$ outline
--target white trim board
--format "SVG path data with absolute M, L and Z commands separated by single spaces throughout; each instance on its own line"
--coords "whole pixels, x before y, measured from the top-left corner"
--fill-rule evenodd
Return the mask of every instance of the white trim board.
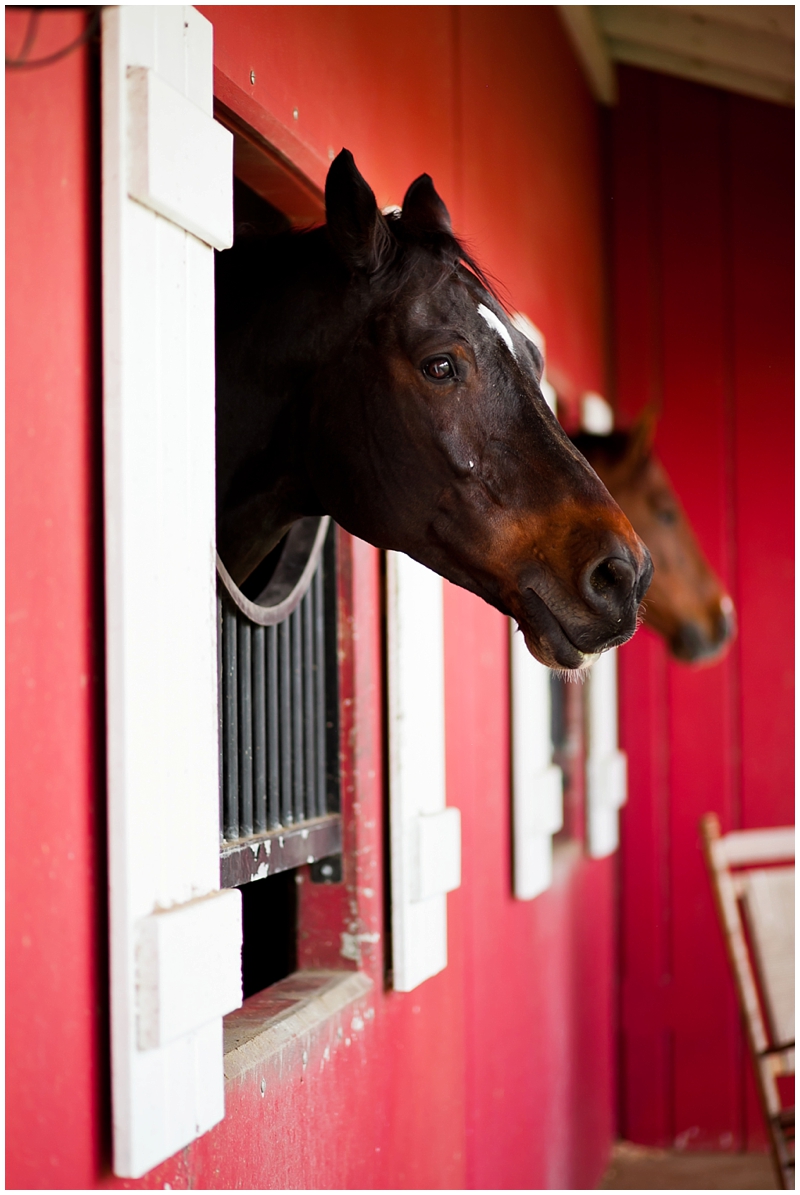
M 563 775 L 552 759 L 550 671 L 531 656 L 515 623 L 510 619 L 512 774 L 513 884 L 514 897 L 521 900 L 530 900 L 544 892 L 553 882 L 553 836 L 563 825 Z
M 222 1015 L 241 1004 L 239 892 L 219 892 L 218 757 L 216 652 L 214 442 L 214 249 L 232 242 L 232 137 L 213 121 L 212 25 L 194 9 L 182 6 L 104 8 L 102 20 L 104 443 L 112 1091 L 114 1173 L 137 1178 L 218 1122 L 224 1114 Z
M 619 810 L 627 798 L 627 756 L 618 748 L 618 661 L 616 648 L 605 652 L 592 665 L 586 684 L 587 702 L 587 730 L 588 736 L 586 764 L 587 822 L 587 845 L 589 856 L 596 858 L 604 857 L 616 851 L 619 845 Z
M 460 886 L 460 811 L 446 806 L 443 611 L 442 578 L 405 555 L 389 551 L 387 555 L 387 606 L 391 877 L 393 988 L 409 992 L 447 965 L 447 893 Z

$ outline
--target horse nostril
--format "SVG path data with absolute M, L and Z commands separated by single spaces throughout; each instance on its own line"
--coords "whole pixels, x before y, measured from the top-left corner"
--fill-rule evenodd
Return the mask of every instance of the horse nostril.
M 580 587 L 587 604 L 597 612 L 605 616 L 612 616 L 619 622 L 629 605 L 638 579 L 636 570 L 630 562 L 617 556 L 605 558 L 588 566 L 581 578 Z
M 602 594 L 621 585 L 629 584 L 632 569 L 623 562 L 617 559 L 608 559 L 597 566 L 590 577 L 590 583 L 595 591 Z

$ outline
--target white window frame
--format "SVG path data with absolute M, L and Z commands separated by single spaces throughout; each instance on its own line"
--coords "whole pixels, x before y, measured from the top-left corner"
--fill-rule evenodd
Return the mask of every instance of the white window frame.
M 618 746 L 618 648 L 603 653 L 593 664 L 586 685 L 587 718 L 586 791 L 587 815 L 586 820 L 587 852 L 591 858 L 602 858 L 615 852 L 619 845 L 619 810 L 627 799 L 627 757 Z
M 460 886 L 461 868 L 460 810 L 446 806 L 443 583 L 438 575 L 403 554 L 387 552 L 387 662 L 392 954 L 393 990 L 408 992 L 447 966 L 447 894 Z
M 588 856 L 601 859 L 615 852 L 619 845 L 619 810 L 627 799 L 627 757 L 618 747 L 618 648 L 602 653 L 592 666 L 587 682 L 585 702 L 587 743 L 586 754 L 586 844 Z M 584 431 L 597 435 L 609 435 L 614 429 L 614 412 L 609 403 L 599 393 L 587 392 L 581 398 L 581 425 Z
M 551 886 L 553 875 L 553 836 L 563 827 L 563 774 L 552 759 L 550 671 L 531 656 L 515 623 L 510 621 L 510 632 L 512 772 L 513 892 L 518 900 L 531 900 Z M 533 342 L 546 361 L 546 342 L 542 331 L 522 312 L 512 314 L 513 325 Z M 553 413 L 557 414 L 557 394 L 547 379 L 545 367 L 540 383 L 541 393 Z
M 232 136 L 213 120 L 213 51 L 211 23 L 189 6 L 104 8 L 102 22 L 104 459 L 112 1087 L 114 1173 L 137 1179 L 219 1121 L 225 1115 L 221 1016 L 241 1004 L 241 900 L 238 891 L 219 891 L 218 759 L 215 570 L 214 293 L 213 250 L 232 244 Z
M 563 826 L 563 774 L 552 758 L 550 671 L 530 655 L 523 636 L 512 621 L 509 625 L 510 633 L 512 770 L 513 893 L 518 900 L 531 900 L 551 886 L 553 876 L 553 837 Z

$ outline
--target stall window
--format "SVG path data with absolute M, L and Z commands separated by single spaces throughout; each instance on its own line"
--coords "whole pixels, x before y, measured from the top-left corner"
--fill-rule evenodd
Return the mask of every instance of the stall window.
M 335 529 L 327 517 L 302 518 L 238 588 L 219 560 L 217 610 L 220 762 L 220 887 L 241 889 L 243 908 L 243 996 L 252 995 L 297 969 L 297 869 L 311 863 L 311 881 L 330 882 L 340 879 L 342 842 L 339 794 L 339 749 Z M 292 227 L 290 218 L 236 177 L 234 181 L 234 239 L 280 234 Z

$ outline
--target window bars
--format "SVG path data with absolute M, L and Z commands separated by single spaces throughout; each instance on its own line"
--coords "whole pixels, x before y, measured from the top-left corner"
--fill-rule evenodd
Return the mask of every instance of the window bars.
M 333 528 L 312 527 L 311 546 L 299 562 L 300 578 L 286 593 L 286 578 L 281 588 L 280 563 L 262 596 L 263 606 L 246 599 L 218 564 L 218 660 L 219 682 L 221 887 L 233 887 L 341 852 L 338 779 L 338 715 L 334 541 Z M 296 546 L 289 542 L 283 550 L 284 563 Z M 280 601 L 269 604 L 270 590 Z

